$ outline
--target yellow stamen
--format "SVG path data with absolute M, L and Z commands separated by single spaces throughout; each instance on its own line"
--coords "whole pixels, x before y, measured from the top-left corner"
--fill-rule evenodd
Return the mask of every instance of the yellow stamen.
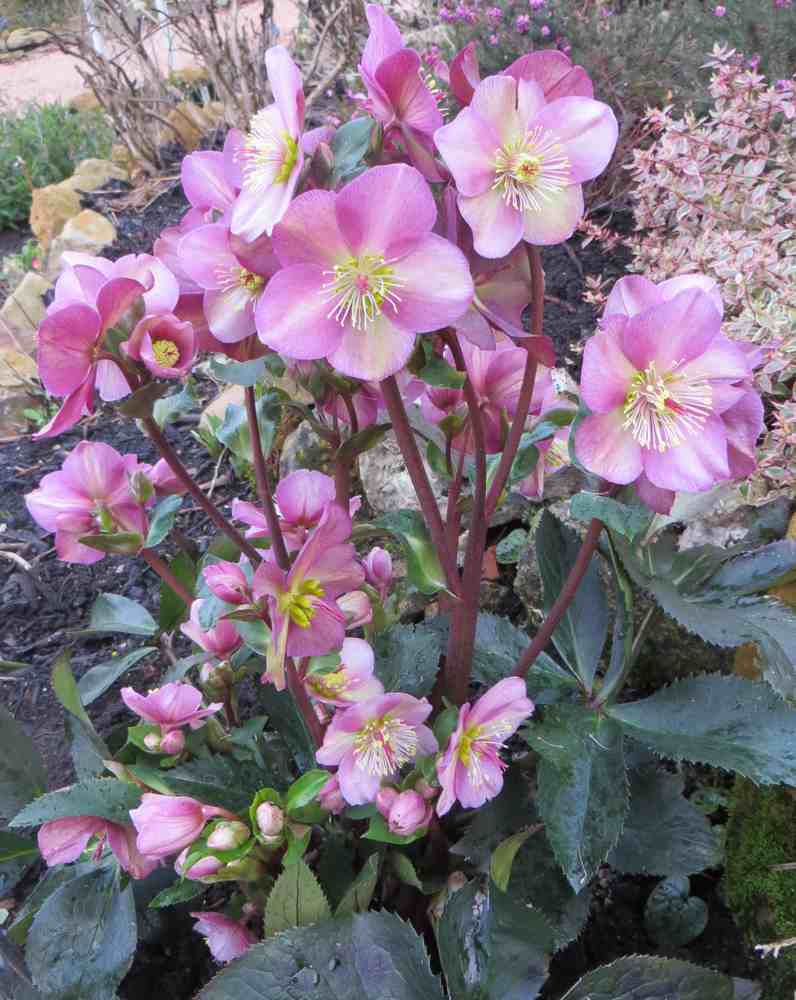
M 278 598 L 278 609 L 283 616 L 289 617 L 292 622 L 301 628 L 308 628 L 311 624 L 315 614 L 315 606 L 313 598 L 323 598 L 324 590 L 318 580 L 307 578 L 295 584 L 291 590 L 284 593 Z
M 702 428 L 712 409 L 712 386 L 706 379 L 700 377 L 690 378 L 677 372 L 679 363 L 675 363 L 669 372 L 659 374 L 654 361 L 643 371 L 637 371 L 633 377 L 623 408 L 624 419 L 623 426 L 642 447 L 663 453 L 672 447 L 679 445 Z
M 396 290 L 403 286 L 404 280 L 394 274 L 394 270 L 381 254 L 365 254 L 358 258 L 349 258 L 345 263 L 335 266 L 333 270 L 325 272 L 329 279 L 322 288 L 332 306 L 327 317 L 336 319 L 341 325 L 348 323 L 355 329 L 365 329 L 380 315 L 385 304 L 390 304 L 395 312 L 401 299 Z
M 544 203 L 569 184 L 570 172 L 570 163 L 563 147 L 552 133 L 540 126 L 536 127 L 498 149 L 494 155 L 495 179 L 492 186 L 513 209 L 523 211 L 539 211 Z
M 159 366 L 166 368 L 174 367 L 180 360 L 180 352 L 178 347 L 173 341 L 160 339 L 152 342 L 152 350 L 156 361 Z

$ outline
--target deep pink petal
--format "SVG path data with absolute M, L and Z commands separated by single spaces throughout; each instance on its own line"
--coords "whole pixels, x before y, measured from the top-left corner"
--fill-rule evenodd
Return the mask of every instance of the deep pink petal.
M 255 318 L 255 298 L 247 288 L 237 285 L 223 291 L 206 291 L 203 300 L 203 307 L 211 334 L 224 344 L 233 344 L 238 343 L 253 335 L 256 329 Z
M 658 513 L 666 515 L 670 513 L 675 497 L 674 491 L 662 489 L 651 483 L 643 472 L 636 481 L 634 485 L 638 498 L 652 510 Z
M 604 170 L 612 158 L 618 137 L 618 125 L 613 112 L 608 105 L 588 98 L 576 97 L 565 97 L 554 101 L 543 108 L 534 120 L 534 124 L 549 130 L 564 146 L 569 161 L 571 182 L 578 183 L 594 178 Z
M 313 602 L 314 613 L 310 626 L 305 629 L 291 622 L 289 627 L 286 650 L 287 655 L 299 657 L 322 655 L 339 649 L 345 637 L 345 617 L 333 602 L 319 600 Z
M 480 82 L 480 72 L 475 41 L 471 41 L 459 51 L 450 63 L 449 74 L 450 91 L 463 107 L 470 103 L 475 89 Z
M 573 66 L 569 59 L 563 52 L 553 49 L 533 51 L 522 56 L 506 68 L 504 72 L 518 80 L 532 80 L 542 88 L 546 100 L 550 102 L 562 97 L 573 96 L 593 98 L 593 86 L 585 70 L 579 66 Z
M 92 442 L 82 441 L 74 448 L 64 461 L 63 472 L 70 482 L 81 489 L 88 496 L 103 500 L 124 486 L 127 478 L 127 471 L 123 457 L 113 448 L 103 442 Z
M 222 287 L 226 278 L 231 277 L 238 267 L 238 262 L 229 245 L 229 230 L 223 224 L 209 224 L 194 229 L 185 235 L 180 242 L 178 251 L 182 267 L 192 280 L 202 288 L 208 290 L 214 290 Z
M 56 396 L 65 396 L 71 393 L 83 383 L 91 366 L 93 349 L 100 334 L 100 318 L 98 312 L 90 306 L 82 303 L 73 303 L 47 315 L 39 327 L 37 357 L 39 373 L 48 392 Z
M 463 217 L 472 230 L 475 250 L 482 256 L 489 258 L 500 258 L 510 253 L 523 237 L 523 217 L 521 212 L 512 208 L 504 199 L 498 191 L 488 188 L 485 192 L 474 197 L 459 196 L 457 203 Z
M 214 151 L 198 151 L 187 156 L 182 160 L 181 177 L 183 190 L 191 205 L 201 210 L 214 209 L 223 212 L 232 206 L 237 193 L 227 175 L 225 154 Z
M 480 117 L 470 108 L 466 108 L 450 123 L 437 130 L 434 135 L 436 145 L 453 176 L 460 194 L 469 197 L 480 195 L 489 190 L 495 178 L 494 156 L 501 143 L 498 132 L 491 124 Z
M 582 399 L 591 410 L 597 413 L 606 413 L 615 409 L 623 404 L 630 390 L 631 382 L 636 370 L 622 351 L 622 332 L 626 322 L 625 317 L 618 315 L 604 321 L 602 328 L 586 341 L 583 356 L 580 391 Z
M 57 436 L 72 427 L 80 418 L 93 412 L 94 378 L 94 372 L 91 371 L 85 381 L 66 398 L 60 409 L 50 421 L 39 431 L 33 437 L 37 440 Z
M 107 821 L 106 826 L 108 845 L 123 869 L 135 879 L 144 879 L 160 864 L 158 859 L 144 856 L 137 848 L 135 827 L 129 826 L 124 826 Z
M 525 212 L 523 218 L 523 235 L 526 242 L 542 246 L 553 245 L 566 241 L 574 232 L 584 213 L 584 204 L 581 184 L 572 184 L 562 189 L 550 193 L 549 197 L 542 201 L 538 210 Z
M 257 305 L 255 316 L 258 335 L 261 341 L 284 356 L 301 360 L 314 359 L 328 356 L 338 347 L 345 331 L 338 321 L 329 315 L 331 307 L 325 287 L 329 279 L 320 267 L 308 264 L 296 264 L 279 271 L 268 283 Z
M 366 253 L 381 254 L 390 257 L 411 246 L 430 232 L 435 222 L 437 213 L 435 202 L 427 183 L 416 169 L 404 164 L 392 164 L 369 169 L 346 185 L 337 196 L 335 207 L 339 227 L 354 257 Z
M 642 450 L 629 431 L 623 428 L 623 414 L 621 408 L 604 414 L 593 414 L 586 417 L 575 431 L 575 452 L 582 465 L 591 472 L 615 484 L 628 484 L 636 480 L 643 469 Z
M 407 332 L 428 332 L 450 325 L 466 311 L 473 296 L 473 285 L 467 260 L 459 249 L 441 237 L 429 233 L 411 252 L 393 264 L 394 273 L 403 283 L 400 288 L 397 310 L 385 309 L 390 321 Z
M 111 278 L 100 290 L 97 297 L 97 310 L 100 315 L 103 329 L 106 330 L 115 325 L 123 316 L 136 300 L 142 296 L 146 290 L 144 285 L 138 281 L 127 277 Z
M 273 240 L 274 249 L 283 266 L 298 264 L 313 264 L 328 270 L 351 257 L 351 252 L 340 230 L 335 211 L 336 195 L 331 191 L 314 190 L 304 193 L 294 200 L 274 231 Z
M 397 121 L 401 122 L 420 132 L 430 136 L 442 125 L 444 121 L 437 102 L 420 75 L 421 63 L 418 53 L 410 49 L 403 49 L 386 58 L 376 71 L 375 77 L 390 101 Z
M 663 452 L 644 450 L 643 455 L 644 472 L 654 485 L 667 490 L 693 492 L 701 492 L 711 489 L 716 483 L 730 478 L 725 427 L 721 418 L 710 416 L 698 431 L 689 436 L 683 443 L 669 448 Z
M 278 45 L 267 49 L 265 56 L 266 70 L 273 95 L 286 129 L 294 139 L 298 139 L 304 123 L 304 98 L 300 71 L 284 46 Z
M 325 506 L 335 499 L 335 488 L 333 478 L 315 470 L 299 469 L 283 478 L 276 487 L 275 498 L 280 512 L 286 520 L 309 525 L 315 524 L 320 517 Z
M 330 364 L 340 372 L 353 378 L 379 381 L 399 371 L 408 361 L 415 344 L 415 334 L 399 329 L 385 312 L 363 330 L 348 326 L 340 328 L 342 334 L 338 344 L 327 356 Z
M 764 407 L 760 396 L 754 390 L 748 390 L 738 402 L 722 414 L 728 446 L 728 463 L 732 478 L 741 478 L 751 475 L 757 467 L 756 454 L 756 443 L 764 428 Z
M 273 241 L 268 235 L 264 234 L 252 242 L 245 242 L 241 237 L 231 234 L 229 241 L 230 249 L 241 265 L 247 270 L 257 275 L 268 278 L 272 277 L 280 268 L 281 264 L 274 250 Z
M 654 362 L 660 375 L 700 357 L 720 333 L 721 315 L 710 297 L 699 289 L 680 292 L 672 299 L 661 303 L 633 316 L 624 327 L 622 350 L 638 371 L 644 371 Z
M 383 60 L 404 46 L 400 30 L 381 5 L 373 3 L 365 5 L 366 15 L 370 29 L 370 33 L 362 53 L 361 64 L 367 70 L 373 74 Z

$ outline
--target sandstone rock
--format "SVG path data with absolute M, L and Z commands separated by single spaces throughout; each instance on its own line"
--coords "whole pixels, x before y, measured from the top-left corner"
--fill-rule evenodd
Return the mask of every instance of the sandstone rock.
M 0 311 L 0 349 L 7 348 L 25 351 L 34 351 L 36 342 L 35 335 L 38 326 L 45 316 L 45 308 L 43 296 L 52 285 L 42 275 L 29 271 L 7 299 Z
M 243 386 L 231 385 L 226 388 L 206 406 L 201 415 L 199 423 L 199 427 L 209 428 L 209 423 L 208 418 L 214 416 L 223 420 L 228 404 L 243 405 L 245 400 Z
M 81 210 L 80 198 L 76 191 L 62 184 L 55 184 L 33 190 L 29 221 L 32 231 L 44 248 L 48 247 L 54 238 L 59 235 L 68 221 L 79 214 Z
M 94 255 L 101 255 L 103 251 L 116 240 L 116 229 L 110 221 L 98 212 L 86 208 L 73 218 L 69 220 L 54 243 L 48 261 L 48 272 L 53 275 L 58 273 L 62 254 L 66 251 L 78 251 Z
M 72 109 L 79 112 L 86 112 L 100 109 L 101 105 L 92 89 L 88 88 L 71 98 L 67 105 Z
M 201 106 L 189 101 L 182 101 L 168 113 L 167 119 L 185 149 L 190 152 L 198 148 L 203 137 L 214 128 L 218 126 L 223 119 L 224 112 L 222 102 L 213 101 Z M 174 133 L 166 138 L 173 139 Z
M 46 31 L 37 29 L 19 28 L 10 32 L 5 43 L 8 51 L 16 51 L 24 49 L 32 48 L 46 44 L 50 41 L 50 34 Z
M 419 505 L 401 452 L 394 434 L 390 432 L 373 448 L 360 456 L 359 464 L 361 480 L 368 500 L 376 515 L 404 508 L 409 509 L 419 509 Z M 444 485 L 426 464 L 426 468 L 437 502 L 444 496 Z
M 127 171 L 120 166 L 108 160 L 96 158 L 89 158 L 78 164 L 72 177 L 63 183 L 80 192 L 92 192 L 104 187 L 111 180 L 127 181 L 129 177 Z
M 0 347 L 0 438 L 25 433 L 29 427 L 24 411 L 36 401 L 27 391 L 25 380 L 34 378 L 36 374 L 36 364 L 30 356 L 11 347 Z
M 286 437 L 280 455 L 280 477 L 283 478 L 297 469 L 313 469 L 329 474 L 333 474 L 330 463 L 331 457 L 330 450 L 317 435 L 308 422 L 304 421 Z

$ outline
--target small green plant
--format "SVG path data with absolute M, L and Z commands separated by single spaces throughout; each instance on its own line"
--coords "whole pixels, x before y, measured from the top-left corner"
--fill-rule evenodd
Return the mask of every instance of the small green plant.
M 40 266 L 43 250 L 38 241 L 34 239 L 29 239 L 22 246 L 20 250 L 3 258 L 0 275 L 4 275 L 13 271 L 22 271 L 37 270 Z
M 31 201 L 31 189 L 60 181 L 69 176 L 78 162 L 89 157 L 108 157 L 114 135 L 100 112 L 76 113 L 58 103 L 44 106 L 32 105 L 22 111 L 7 111 L 0 114 L 0 177 L 4 178 L 0 191 L 0 228 L 14 228 L 28 219 Z

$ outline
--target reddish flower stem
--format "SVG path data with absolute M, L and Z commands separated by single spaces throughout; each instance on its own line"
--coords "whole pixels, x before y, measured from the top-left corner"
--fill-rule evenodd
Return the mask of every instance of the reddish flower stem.
M 174 575 L 164 560 L 156 554 L 154 550 L 150 548 L 144 548 L 139 552 L 151 569 L 178 595 L 189 609 L 194 599 L 191 595 Z
M 531 405 L 538 363 L 529 350 L 516 411 L 509 432 L 486 502 L 486 520 L 489 522 L 508 480 L 512 464 L 516 455 Z M 531 272 L 531 336 L 541 336 L 543 331 L 544 305 L 544 273 L 538 248 L 529 245 L 528 256 Z
M 433 543 L 439 556 L 449 590 L 455 595 L 459 594 L 461 586 L 454 552 L 449 545 L 441 515 L 411 428 L 395 378 L 391 376 L 381 382 L 382 393 L 394 431 L 422 510 Z
M 488 524 L 485 514 L 486 492 L 486 462 L 485 439 L 482 416 L 477 396 L 468 375 L 464 383 L 463 390 L 468 409 L 474 448 L 475 465 L 474 500 L 462 577 L 461 604 L 452 614 L 444 674 L 445 694 L 456 704 L 461 704 L 467 699 L 475 639 L 480 593 L 481 572 Z M 465 359 L 455 334 L 447 334 L 445 339 L 451 351 L 458 370 L 467 374 Z
M 316 714 L 298 669 L 293 661 L 289 661 L 286 665 L 287 683 L 288 688 L 311 736 L 316 749 L 321 746 L 324 736 L 324 729 Z
M 152 417 L 145 417 L 142 421 L 145 430 L 175 475 L 187 491 L 218 529 L 227 535 L 242 552 L 249 558 L 253 565 L 257 565 L 261 560 L 261 555 L 234 527 L 205 495 L 185 468 L 176 452 Z
M 590 523 L 574 563 L 560 593 L 535 637 L 518 662 L 513 672 L 515 676 L 525 677 L 538 655 L 542 652 L 574 598 L 596 549 L 600 535 L 604 527 L 603 522 L 595 518 Z
M 254 387 L 245 387 L 244 392 L 245 402 L 253 456 L 253 462 L 258 495 L 263 506 L 270 534 L 271 543 L 278 566 L 286 572 L 290 567 L 290 562 L 281 529 L 270 486 L 265 458 L 263 453 L 256 407 L 256 399 Z
M 349 504 L 351 488 L 351 467 L 345 461 L 338 458 L 335 462 L 334 475 L 336 503 L 346 512 L 349 510 Z

